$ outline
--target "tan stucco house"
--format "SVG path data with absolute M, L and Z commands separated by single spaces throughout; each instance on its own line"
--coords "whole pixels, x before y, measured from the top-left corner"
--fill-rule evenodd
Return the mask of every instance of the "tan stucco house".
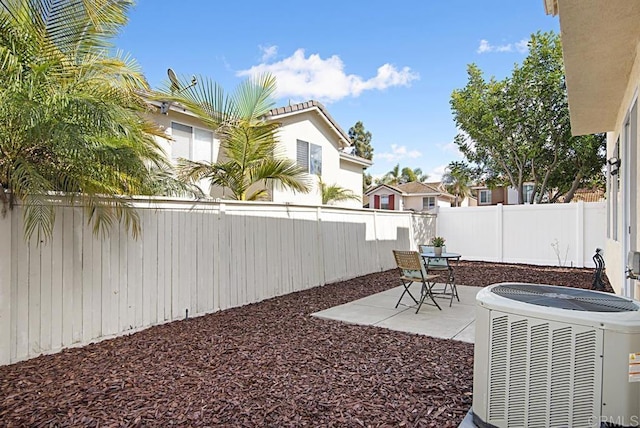
M 471 187 L 472 196 L 477 202 L 477 206 L 494 205 L 500 204 L 507 205 L 511 205 L 518 204 L 518 199 L 519 193 L 517 189 L 510 186 L 499 186 L 492 188 L 482 184 L 480 184 Z M 523 188 L 524 196 L 525 200 L 529 200 L 533 191 L 534 185 L 531 183 L 524 183 Z
M 382 184 L 370 188 L 364 193 L 368 198 L 369 208 L 377 209 L 400 210 L 408 210 L 419 212 L 433 211 L 440 206 L 450 207 L 454 203 L 455 197 L 445 191 L 442 187 L 441 183 L 432 183 L 410 182 L 396 185 Z
M 316 101 L 306 102 L 272 109 L 266 119 L 280 123 L 279 142 L 282 155 L 296 161 L 309 172 L 314 186 L 310 193 L 303 194 L 275 187 L 270 189 L 271 202 L 320 205 L 322 200 L 316 175 L 320 175 L 324 183 L 331 185 L 336 184 L 353 192 L 361 200 L 351 200 L 335 203 L 340 206 L 360 208 L 363 194 L 363 169 L 373 164 L 369 160 L 350 154 L 352 145 L 348 136 L 322 104 Z M 179 105 L 173 104 L 168 108 L 161 108 L 163 103 L 151 101 L 157 108 L 157 112 L 151 115 L 151 119 L 160 125 L 167 135 L 168 139 L 157 139 L 171 160 L 185 158 L 198 161 L 220 161 L 220 143 L 212 129 L 208 129 L 197 117 Z M 208 187 L 207 183 L 200 183 L 204 190 L 213 197 L 225 198 L 224 189 Z
M 629 251 L 640 251 L 640 235 L 638 231 L 640 216 L 638 185 L 640 178 L 638 141 L 639 135 L 638 94 L 640 87 L 640 0 L 544 0 L 546 14 L 559 15 L 572 133 L 578 135 L 607 132 L 607 237 L 604 253 L 608 277 L 617 293 L 636 299 L 640 297 L 640 282 L 627 278 L 626 270 Z

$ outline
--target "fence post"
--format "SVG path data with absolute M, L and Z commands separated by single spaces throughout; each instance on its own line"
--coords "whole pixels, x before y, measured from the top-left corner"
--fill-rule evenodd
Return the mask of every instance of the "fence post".
M 417 248 L 414 223 L 415 220 L 414 215 L 411 211 L 408 211 L 409 215 L 409 240 L 410 238 L 409 246 L 412 251 L 417 249 Z
M 577 267 L 584 268 L 584 209 L 585 211 L 584 201 L 579 201 L 575 204 L 576 206 L 576 261 Z
M 13 250 L 12 229 L 12 214 L 11 210 L 7 210 L 6 216 L 0 215 L 0 235 L 5 243 L 4 245 L 0 245 L 0 365 L 10 364 L 11 346 L 11 312 L 12 308 L 11 289 L 11 270 Z
M 226 206 L 224 202 L 219 202 L 218 207 L 218 236 L 219 248 L 217 256 L 218 288 L 218 308 L 222 310 L 231 307 L 229 271 L 229 247 L 231 243 L 229 239 L 230 229 L 227 224 L 226 217 Z
M 326 284 L 326 274 L 325 270 L 326 268 L 325 264 L 324 249 L 324 243 L 322 225 L 322 216 L 321 218 L 322 211 L 322 207 L 318 206 L 316 211 L 317 215 L 317 238 L 319 245 L 319 249 L 320 255 L 318 263 L 319 263 L 319 270 L 321 275 L 320 282 L 321 286 Z
M 374 208 L 373 213 L 373 222 L 375 246 L 376 260 L 376 267 L 378 271 L 383 271 L 382 267 L 380 263 L 379 242 L 378 232 L 377 227 L 377 212 Z
M 503 204 L 499 203 L 496 207 L 496 238 L 497 262 L 504 262 L 503 251 L 503 241 L 504 243 L 503 237 L 504 233 L 503 226 Z

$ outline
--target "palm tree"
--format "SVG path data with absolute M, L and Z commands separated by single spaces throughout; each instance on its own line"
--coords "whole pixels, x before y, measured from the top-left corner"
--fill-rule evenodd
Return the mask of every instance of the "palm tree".
M 322 197 L 322 204 L 325 205 L 330 204 L 336 202 L 351 200 L 355 200 L 360 201 L 360 197 L 352 192 L 351 190 L 342 187 L 336 184 L 332 185 L 328 185 L 322 181 L 321 177 L 319 177 L 319 186 L 321 191 Z
M 264 119 L 274 104 L 271 98 L 276 88 L 275 78 L 270 73 L 243 81 L 231 96 L 226 96 L 220 86 L 207 78 L 199 77 L 198 81 L 203 83 L 191 87 L 185 82 L 185 91 L 177 95 L 171 94 L 171 87 L 165 90 L 163 95 L 183 104 L 200 118 L 206 125 L 215 130 L 226 158 L 220 162 L 194 161 L 183 159 L 179 160 L 178 168 L 180 177 L 191 182 L 207 179 L 214 185 L 229 189 L 233 199 L 242 200 L 266 199 L 269 195 L 268 186 L 273 185 L 305 193 L 310 191 L 310 175 L 294 161 L 281 154 L 278 144 L 277 131 L 280 125 Z
M 379 184 L 397 185 L 409 182 L 424 182 L 428 179 L 428 175 L 423 173 L 421 169 L 419 168 L 412 169 L 408 167 L 405 167 L 401 169 L 398 163 L 392 170 L 387 173 L 380 179 L 376 181 Z
M 148 89 L 145 79 L 133 60 L 123 55 L 114 56 L 108 52 L 109 42 L 126 21 L 126 12 L 133 2 L 125 0 L 72 1 L 68 0 L 0 1 L 0 150 L 0 198 L 4 212 L 18 201 L 24 205 L 25 235 L 28 239 L 36 231 L 40 240 L 51 238 L 55 216 L 54 207 L 46 202 L 48 192 L 63 192 L 84 205 L 96 231 L 105 232 L 114 221 L 123 221 L 134 234 L 140 231 L 137 217 L 125 195 L 150 193 L 151 177 L 155 171 L 167 169 L 165 157 L 152 136 L 162 134 L 156 126 L 141 119 L 147 103 L 137 94 L 140 89 Z
M 398 163 L 392 170 L 385 174 L 382 178 L 375 181 L 379 184 L 397 185 L 401 183 L 402 173 Z
M 401 180 L 403 183 L 412 182 L 424 182 L 429 178 L 428 174 L 424 174 L 420 168 L 412 169 L 408 167 L 402 168 Z
M 471 196 L 471 173 L 467 165 L 463 162 L 451 162 L 447 167 L 442 177 L 442 182 L 447 192 L 455 196 L 454 206 L 458 206 L 465 197 Z

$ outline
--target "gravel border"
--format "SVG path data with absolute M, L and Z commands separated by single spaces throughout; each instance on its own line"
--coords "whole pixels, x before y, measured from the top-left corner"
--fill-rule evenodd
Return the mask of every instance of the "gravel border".
M 0 420 L 6 427 L 97 426 L 290 427 L 457 427 L 472 405 L 473 344 L 387 330 L 382 328 L 353 325 L 310 317 L 312 313 L 400 285 L 396 270 L 390 270 L 278 297 L 259 303 L 150 328 L 141 332 L 36 358 L 0 368 Z M 541 267 L 462 261 L 456 271 L 459 284 L 482 286 L 505 281 L 537 282 L 590 288 L 594 270 Z

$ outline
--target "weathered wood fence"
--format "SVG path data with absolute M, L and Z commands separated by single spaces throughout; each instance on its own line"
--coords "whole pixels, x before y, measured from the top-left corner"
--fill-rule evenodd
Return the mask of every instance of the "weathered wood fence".
M 415 248 L 415 242 L 425 242 L 435 231 L 435 217 L 409 213 L 286 205 L 267 203 L 202 202 L 142 199 L 136 202 L 143 230 L 142 236 L 135 241 L 118 225 L 103 240 L 93 234 L 81 207 L 58 205 L 53 239 L 45 244 L 24 241 L 22 211 L 19 206 L 0 220 L 0 234 L 4 239 L 0 251 L 0 364 L 7 364 L 71 346 L 80 345 L 185 317 L 200 315 L 394 267 L 391 249 Z

